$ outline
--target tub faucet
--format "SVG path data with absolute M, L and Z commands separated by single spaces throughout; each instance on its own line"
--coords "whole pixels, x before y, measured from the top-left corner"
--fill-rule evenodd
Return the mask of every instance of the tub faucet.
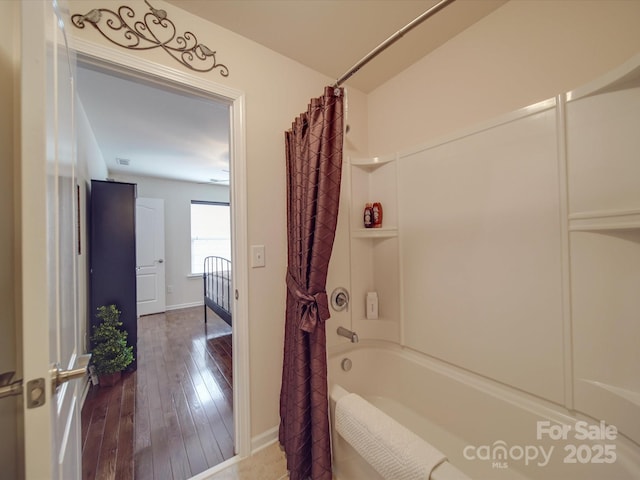
M 352 343 L 358 343 L 359 339 L 357 333 L 356 333 L 341 326 L 337 328 L 337 334 L 344 337 L 349 339 Z

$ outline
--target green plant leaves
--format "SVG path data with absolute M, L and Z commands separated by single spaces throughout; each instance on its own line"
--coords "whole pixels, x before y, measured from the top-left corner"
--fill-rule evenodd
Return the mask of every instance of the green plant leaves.
M 95 367 L 97 375 L 104 375 L 118 372 L 123 370 L 134 361 L 133 352 L 133 347 L 127 345 L 127 332 L 121 330 L 122 324 L 120 317 L 121 313 L 114 304 L 107 306 L 100 306 L 96 315 L 103 322 L 94 326 L 91 340 L 93 345 L 91 362 Z

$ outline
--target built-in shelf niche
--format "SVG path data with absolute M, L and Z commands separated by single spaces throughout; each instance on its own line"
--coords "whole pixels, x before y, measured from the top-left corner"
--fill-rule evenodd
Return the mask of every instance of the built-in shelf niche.
M 569 216 L 569 231 L 592 231 L 594 232 L 601 231 L 633 230 L 640 229 L 640 210 L 633 210 L 629 211 L 591 212 L 580 212 Z
M 595 418 L 605 419 L 634 441 L 640 442 L 640 426 L 636 420 L 640 411 L 640 383 L 637 376 L 637 366 L 640 362 L 637 340 L 640 336 L 640 327 L 637 321 L 640 304 L 637 293 L 640 286 L 640 198 L 640 138 L 637 131 L 640 120 L 640 54 L 606 76 L 584 87 L 567 94 L 566 117 L 568 190 L 569 210 L 568 222 L 570 235 L 574 392 L 574 408 Z
M 397 164 L 395 156 L 349 159 L 350 189 L 351 210 L 350 214 L 352 314 L 353 327 L 362 338 L 372 338 L 399 341 L 399 319 L 400 311 L 398 230 L 397 193 Z M 364 208 L 366 203 L 381 202 L 383 210 L 383 222 L 381 228 L 364 228 Z M 365 298 L 368 291 L 377 291 L 379 302 L 379 319 L 366 319 L 365 310 Z
M 377 157 L 365 159 L 354 159 L 350 160 L 352 214 L 351 219 L 351 236 L 359 238 L 389 238 L 397 236 L 397 185 L 396 162 L 395 156 Z M 366 203 L 372 203 L 376 201 L 382 203 L 383 213 L 382 228 L 365 228 L 363 220 L 364 208 Z
M 640 197 L 638 180 L 640 176 L 638 121 L 640 117 L 640 67 L 631 62 L 587 86 L 567 94 L 566 119 L 568 185 L 569 193 L 569 221 L 571 230 L 597 230 L 638 228 L 640 224 Z
M 354 229 L 351 233 L 352 237 L 357 238 L 390 238 L 397 237 L 398 233 L 397 228 L 393 227 L 389 228 L 368 228 Z

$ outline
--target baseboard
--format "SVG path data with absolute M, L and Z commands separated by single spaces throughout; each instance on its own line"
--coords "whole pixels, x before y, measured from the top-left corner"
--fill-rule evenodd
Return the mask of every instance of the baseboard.
M 278 439 L 279 426 L 276 426 L 251 439 L 251 456 L 276 442 Z M 209 480 L 213 478 L 218 478 L 216 474 L 243 460 L 243 458 L 237 455 L 191 478 L 190 480 Z M 224 475 L 220 478 L 232 478 Z M 288 477 L 286 475 L 283 479 Z
M 171 305 L 167 305 L 165 308 L 166 311 L 169 311 L 182 309 L 200 306 L 203 306 L 204 304 L 203 300 L 195 302 L 181 304 Z
M 251 439 L 251 456 L 273 444 L 278 440 L 278 435 L 279 427 L 276 426 L 256 436 Z M 217 478 L 216 473 L 220 472 L 241 461 L 244 458 L 237 455 L 191 478 L 190 480 L 208 480 L 213 478 Z
M 216 475 L 216 474 L 225 470 L 235 464 L 239 463 L 242 459 L 237 455 L 210 468 L 190 478 L 189 480 L 209 480 L 213 478 L 231 478 L 225 475 L 220 476 Z
M 254 454 L 259 451 L 267 447 L 278 440 L 279 425 L 272 428 L 256 436 L 252 437 L 251 442 L 251 453 Z

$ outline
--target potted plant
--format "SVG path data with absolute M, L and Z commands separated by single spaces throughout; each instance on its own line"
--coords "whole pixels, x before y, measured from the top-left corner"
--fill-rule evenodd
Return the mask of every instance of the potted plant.
M 111 386 L 118 382 L 121 376 L 121 371 L 133 362 L 133 347 L 127 345 L 127 332 L 121 330 L 122 324 L 120 317 L 121 313 L 114 304 L 98 307 L 96 317 L 102 320 L 100 324 L 94 325 L 91 340 L 93 345 L 91 362 L 102 386 Z

